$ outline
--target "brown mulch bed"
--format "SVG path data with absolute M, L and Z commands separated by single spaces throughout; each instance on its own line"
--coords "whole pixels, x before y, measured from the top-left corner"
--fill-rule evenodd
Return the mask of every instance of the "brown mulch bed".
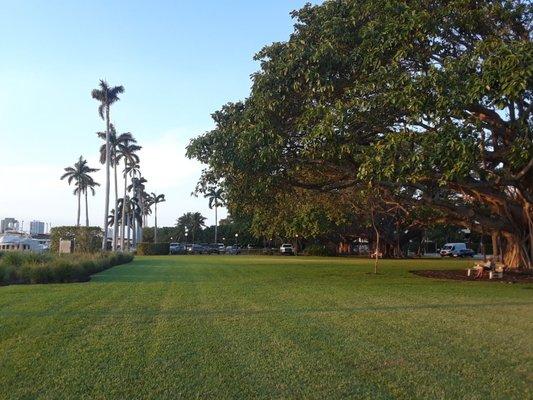
M 489 279 L 488 271 L 484 272 L 483 277 L 475 279 L 467 276 L 467 270 L 456 270 L 415 270 L 409 271 L 413 274 L 429 278 L 444 279 L 471 281 L 505 282 L 508 283 L 533 283 L 533 273 L 529 271 L 514 271 L 504 272 L 502 279 Z

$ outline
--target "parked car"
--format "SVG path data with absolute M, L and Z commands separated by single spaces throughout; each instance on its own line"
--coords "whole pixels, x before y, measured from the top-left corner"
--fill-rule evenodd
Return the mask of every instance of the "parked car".
M 231 246 L 227 246 L 224 253 L 232 255 L 236 255 L 241 253 L 241 248 L 237 245 L 233 245 Z
M 202 249 L 201 253 L 204 254 L 210 254 L 211 250 L 210 245 L 207 243 L 201 243 L 198 245 L 202 247 Z
M 467 243 L 446 243 L 442 248 L 440 252 L 441 257 L 457 257 L 460 251 L 465 250 L 467 249 L 466 244 Z
M 201 254 L 205 253 L 206 250 L 205 249 L 202 245 L 198 244 L 189 244 L 191 245 L 187 245 L 187 252 L 190 254 Z
M 170 254 L 185 254 L 186 252 L 186 247 L 184 244 L 178 243 L 170 243 Z
M 220 244 L 214 243 L 210 243 L 212 244 L 204 245 L 204 248 L 206 248 L 206 253 L 209 254 L 220 254 Z M 222 245 L 223 247 L 225 246 L 223 245 Z
M 476 253 L 474 250 L 466 248 L 458 251 L 457 254 L 454 254 L 454 257 L 464 258 L 469 257 L 473 257 L 477 254 Z
M 282 244 L 280 248 L 280 253 L 283 255 L 294 255 L 294 250 L 292 244 L 285 243 L 287 244 Z
M 220 254 L 224 254 L 225 252 L 225 245 L 222 243 L 218 243 L 217 246 L 219 255 Z

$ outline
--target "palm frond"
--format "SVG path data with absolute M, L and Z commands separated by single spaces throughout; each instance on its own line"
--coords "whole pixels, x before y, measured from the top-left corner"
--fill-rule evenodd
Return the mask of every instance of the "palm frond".
M 121 85 L 113 87 L 109 91 L 109 99 L 113 99 L 113 103 L 114 101 L 118 101 L 119 99 L 118 95 L 124 93 L 125 90 L 123 86 Z
M 98 109 L 98 113 L 102 120 L 106 119 L 104 113 L 106 105 L 103 103 L 99 105 Z
M 104 92 L 98 89 L 93 89 L 91 93 L 92 98 L 101 102 L 104 102 L 105 98 Z
M 101 164 L 105 164 L 106 162 L 106 144 L 102 144 L 99 151 L 100 153 L 100 158 L 99 160 Z

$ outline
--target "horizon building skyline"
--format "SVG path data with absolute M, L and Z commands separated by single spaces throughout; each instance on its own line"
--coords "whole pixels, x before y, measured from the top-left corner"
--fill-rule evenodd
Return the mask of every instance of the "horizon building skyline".
M 4 233 L 9 230 L 19 230 L 20 224 L 18 220 L 12 217 L 7 217 L 1 220 L 0 221 L 0 233 Z
M 45 223 L 41 221 L 35 220 L 34 220 L 30 222 L 30 233 L 31 235 L 44 234 L 45 232 Z

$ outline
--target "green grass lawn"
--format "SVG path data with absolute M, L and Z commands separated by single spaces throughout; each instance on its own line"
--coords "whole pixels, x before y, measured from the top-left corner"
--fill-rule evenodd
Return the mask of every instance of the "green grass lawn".
M 0 399 L 100 399 L 255 398 L 482 399 L 524 399 L 532 397 L 533 311 L 533 285 L 431 280 L 408 273 L 414 268 L 463 268 L 471 262 L 448 260 L 381 261 L 381 273 L 374 277 L 370 260 L 292 257 L 204 256 L 174 256 L 170 257 L 138 257 L 132 264 L 119 266 L 94 276 L 89 283 L 14 286 L 0 287 Z

